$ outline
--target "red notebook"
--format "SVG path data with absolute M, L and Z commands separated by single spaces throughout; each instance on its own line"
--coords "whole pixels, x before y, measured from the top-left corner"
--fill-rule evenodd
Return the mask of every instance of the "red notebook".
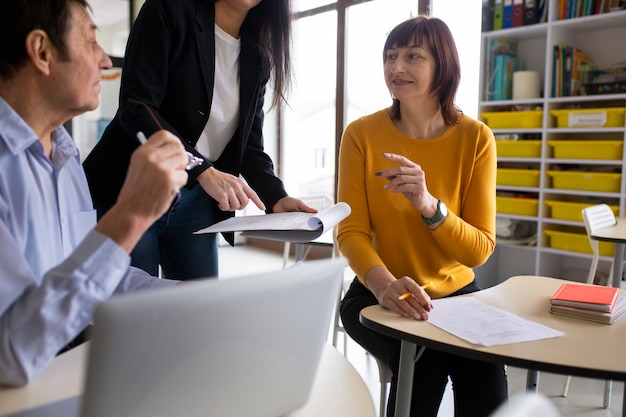
M 560 286 L 550 299 L 550 303 L 553 305 L 567 306 L 606 312 L 611 312 L 615 304 L 618 297 L 618 288 L 593 285 L 588 285 L 569 283 L 565 283 Z

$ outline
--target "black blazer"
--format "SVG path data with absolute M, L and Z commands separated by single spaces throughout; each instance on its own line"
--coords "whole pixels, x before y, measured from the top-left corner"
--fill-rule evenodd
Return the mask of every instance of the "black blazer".
M 208 119 L 212 101 L 215 65 L 215 41 L 214 36 L 215 0 L 147 0 L 131 30 L 125 54 L 118 111 L 101 138 L 83 163 L 94 202 L 108 210 L 115 202 L 126 175 L 131 153 L 139 145 L 135 133 L 142 131 L 148 136 L 159 129 L 144 106 L 129 102 L 129 98 L 139 100 L 151 106 L 163 127 L 177 135 L 188 151 L 201 156 L 194 148 Z M 241 33 L 240 76 L 240 118 L 237 130 L 219 159 L 212 164 L 208 161 L 190 171 L 187 188 L 197 184 L 196 177 L 211 166 L 237 176 L 241 174 L 262 199 L 269 211 L 277 201 L 287 195 L 281 180 L 276 177 L 271 159 L 264 151 L 262 131 L 265 87 L 269 79 L 268 61 L 259 44 L 251 38 L 244 23 Z M 221 212 L 214 201 L 216 216 L 220 219 L 232 216 L 234 212 Z

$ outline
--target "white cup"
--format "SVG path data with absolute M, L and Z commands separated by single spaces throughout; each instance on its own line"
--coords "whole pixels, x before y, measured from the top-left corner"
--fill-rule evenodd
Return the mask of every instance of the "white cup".
M 518 71 L 513 73 L 513 82 L 512 95 L 514 100 L 540 98 L 540 77 L 538 71 Z

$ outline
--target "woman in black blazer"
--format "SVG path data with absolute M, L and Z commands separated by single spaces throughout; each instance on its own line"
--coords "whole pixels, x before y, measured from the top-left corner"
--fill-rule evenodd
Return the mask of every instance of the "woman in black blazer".
M 85 160 L 84 165 L 93 199 L 101 215 L 113 205 L 124 180 L 131 155 L 138 145 L 137 132 L 143 132 L 147 137 L 162 127 L 180 137 L 187 151 L 205 161 L 189 171 L 189 181 L 167 213 L 147 231 L 131 255 L 132 264 L 156 276 L 159 263 L 166 278 L 189 279 L 218 275 L 216 235 L 212 234 L 193 235 L 193 232 L 233 215 L 235 210 L 244 209 L 250 200 L 258 207 L 269 212 L 315 211 L 301 201 L 288 196 L 280 179 L 276 177 L 271 159 L 264 151 L 262 134 L 264 97 L 267 84 L 273 74 L 273 104 L 278 106 L 289 83 L 290 67 L 290 0 L 146 0 L 131 30 L 125 55 L 118 111 L 99 142 Z M 225 236 L 232 245 L 232 233 Z

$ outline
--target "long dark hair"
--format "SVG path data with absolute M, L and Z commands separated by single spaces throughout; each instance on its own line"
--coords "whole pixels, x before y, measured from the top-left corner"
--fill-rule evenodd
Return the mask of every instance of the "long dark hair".
M 265 52 L 273 75 L 273 96 L 272 105 L 278 105 L 283 100 L 291 85 L 291 13 L 290 0 L 264 0 L 249 11 L 241 29 L 248 31 L 258 40 Z
M 65 39 L 66 32 L 68 31 L 71 17 L 71 5 L 76 4 L 89 9 L 88 3 L 84 0 L 12 0 L 10 1 L 3 1 L 0 7 L 0 78 L 8 80 L 25 64 L 28 58 L 25 46 L 25 41 L 28 34 L 35 29 L 41 29 L 47 34 L 52 44 L 57 47 L 62 59 L 69 60 L 69 55 Z
M 452 35 L 447 25 L 441 19 L 425 16 L 417 16 L 401 23 L 394 28 L 388 36 L 383 49 L 383 61 L 386 61 L 386 52 L 390 49 L 396 47 L 406 47 L 411 44 L 422 45 L 426 44 L 433 55 L 436 64 L 434 80 L 431 86 L 431 93 L 438 95 L 444 122 L 447 126 L 453 126 L 459 119 L 460 113 L 453 102 L 460 82 L 460 64 L 457 49 Z M 394 99 L 391 111 L 392 118 L 401 119 L 399 99 Z

